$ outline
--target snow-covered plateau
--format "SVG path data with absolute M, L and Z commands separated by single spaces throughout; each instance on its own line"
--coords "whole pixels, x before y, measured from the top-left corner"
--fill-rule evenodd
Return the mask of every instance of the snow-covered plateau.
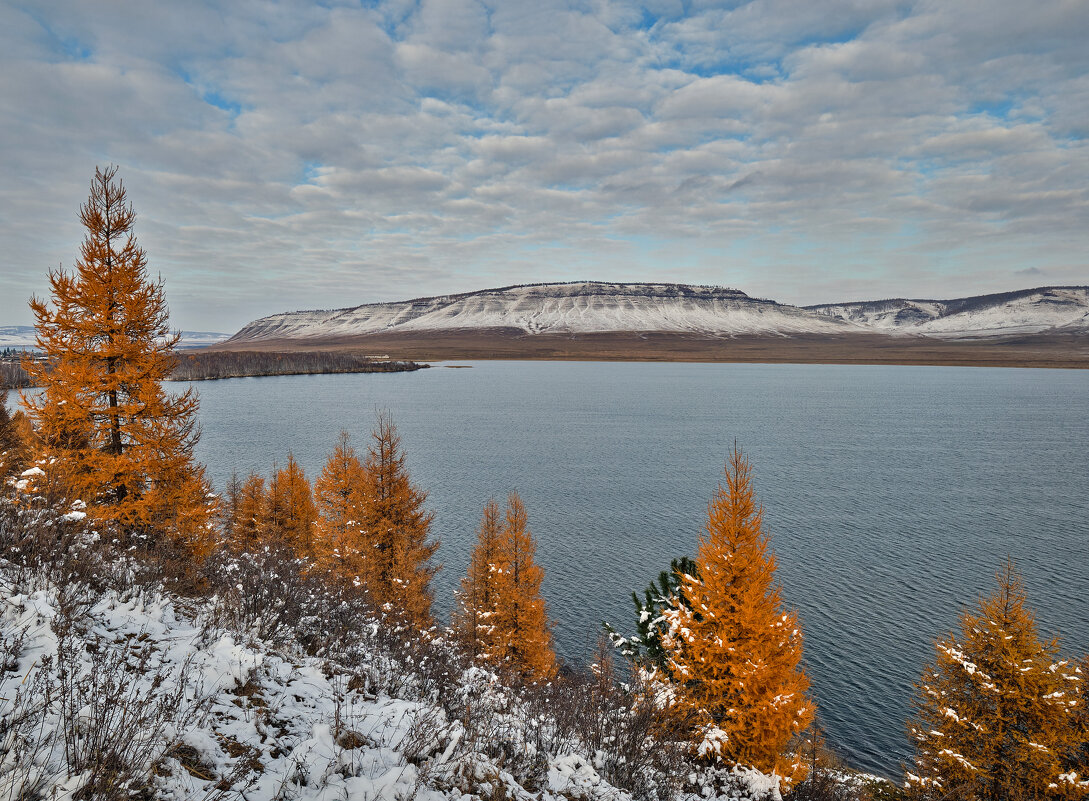
M 286 312 L 261 318 L 246 325 L 229 340 L 234 343 L 275 339 L 319 339 L 387 333 L 515 329 L 530 335 L 550 333 L 663 332 L 719 336 L 785 336 L 865 333 L 906 334 L 951 338 L 970 338 L 1046 332 L 1089 332 L 1089 287 L 1044 288 L 946 301 L 898 300 L 828 304 L 803 308 L 751 297 L 736 289 L 673 284 L 579 282 L 517 286 L 397 302 L 377 303 L 335 310 Z
M 829 318 L 846 321 L 882 333 L 904 333 L 943 338 L 987 337 L 1045 333 L 1089 333 L 1089 287 L 1078 287 L 1050 287 L 948 300 L 922 300 L 900 299 L 810 306 L 805 309 Z

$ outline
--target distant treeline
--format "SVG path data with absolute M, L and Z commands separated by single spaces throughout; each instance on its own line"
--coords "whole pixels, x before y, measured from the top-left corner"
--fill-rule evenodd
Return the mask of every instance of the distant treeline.
M 182 381 L 211 380 L 240 377 L 332 373 L 365 373 L 414 371 L 429 366 L 409 361 L 392 361 L 365 355 L 331 352 L 196 352 L 178 354 L 178 363 L 171 375 L 171 380 Z M 0 388 L 22 388 L 32 386 L 30 379 L 17 360 L 0 360 Z
M 0 389 L 8 389 L 23 388 L 31 386 L 28 374 L 23 370 L 18 361 L 5 359 L 0 361 Z
M 306 374 L 392 372 L 412 371 L 429 366 L 409 361 L 391 361 L 359 354 L 320 351 L 306 352 L 259 352 L 255 351 L 217 352 L 179 353 L 178 363 L 171 376 L 172 380 L 187 381 L 220 379 L 238 377 Z

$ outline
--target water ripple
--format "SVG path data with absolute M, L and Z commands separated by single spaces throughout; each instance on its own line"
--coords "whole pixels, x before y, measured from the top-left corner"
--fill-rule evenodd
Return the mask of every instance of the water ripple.
M 1044 634 L 1062 633 L 1069 653 L 1089 650 L 1089 446 L 1089 371 L 770 365 L 695 365 L 484 362 L 468 370 L 433 369 L 411 374 L 260 378 L 200 383 L 204 432 L 199 455 L 220 487 L 232 471 L 266 470 L 290 450 L 313 477 L 342 427 L 363 444 L 377 407 L 391 409 L 402 435 L 414 477 L 429 493 L 445 567 L 436 582 L 441 612 L 465 569 L 483 501 L 518 488 L 529 509 L 560 652 L 572 660 L 588 655 L 603 619 L 631 627 L 630 592 L 646 585 L 674 556 L 693 554 L 711 496 L 735 438 L 752 458 L 787 602 L 797 607 L 804 622 L 806 661 L 829 739 L 854 765 L 894 776 L 910 754 L 904 731 L 913 684 L 932 652 L 933 637 L 954 628 L 958 609 L 992 587 L 994 571 L 1011 555 L 1022 570 Z

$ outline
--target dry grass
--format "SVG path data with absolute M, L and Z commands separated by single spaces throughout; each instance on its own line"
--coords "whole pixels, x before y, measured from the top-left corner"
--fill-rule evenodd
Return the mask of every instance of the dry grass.
M 1089 368 L 1089 335 L 1040 335 L 969 341 L 948 341 L 914 336 L 854 335 L 779 337 L 775 336 L 719 337 L 660 332 L 631 333 L 625 332 L 572 335 L 554 334 L 527 335 L 518 329 L 496 329 L 484 331 L 448 331 L 302 339 L 285 339 L 219 344 L 214 350 L 382 353 L 401 360 L 434 361 L 463 359 L 486 360 L 553 360 L 682 362 L 875 364 Z

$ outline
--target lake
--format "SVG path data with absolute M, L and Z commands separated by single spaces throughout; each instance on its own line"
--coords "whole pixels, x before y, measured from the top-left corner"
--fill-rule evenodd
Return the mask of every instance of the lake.
M 416 373 L 274 377 L 198 383 L 204 434 L 197 452 L 220 489 L 232 472 L 266 472 L 291 451 L 313 479 L 341 429 L 349 431 L 358 450 L 365 448 L 377 408 L 393 412 L 415 481 L 429 492 L 444 569 L 436 580 L 437 611 L 445 615 L 467 563 L 484 501 L 517 489 L 527 504 L 560 654 L 573 662 L 587 658 L 605 619 L 629 633 L 634 628 L 630 591 L 642 589 L 674 557 L 694 554 L 705 513 L 735 439 L 754 463 L 757 497 L 764 505 L 785 600 L 800 611 L 805 637 L 805 660 L 828 740 L 853 766 L 895 777 L 911 753 L 904 733 L 914 681 L 933 652 L 933 638 L 955 626 L 958 610 L 994 586 L 994 574 L 1011 556 L 1023 574 L 1042 634 L 1062 634 L 1065 653 L 1081 656 L 1089 646 L 1089 371 L 925 367 L 551 362 L 473 362 L 469 370 L 437 366 Z

